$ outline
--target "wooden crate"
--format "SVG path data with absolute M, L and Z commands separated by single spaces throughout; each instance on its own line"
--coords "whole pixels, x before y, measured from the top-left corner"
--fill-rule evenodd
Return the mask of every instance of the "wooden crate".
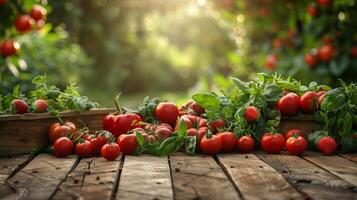
M 28 153 L 37 147 L 45 147 L 49 145 L 47 135 L 49 127 L 57 121 L 56 117 L 48 113 L 26 113 L 28 114 L 16 115 L 8 115 L 0 116 L 0 155 L 10 155 Z M 86 126 L 92 130 L 98 130 L 102 129 L 102 119 L 107 114 L 116 111 L 112 108 L 106 109 L 95 109 L 83 112 L 81 114 L 77 111 L 69 111 L 61 112 L 60 116 L 65 121 L 70 121 L 76 124 L 77 127 L 82 127 Z
M 301 115 L 303 116 L 287 117 L 283 117 L 280 123 L 279 127 L 282 132 L 285 133 L 290 130 L 293 129 L 298 129 L 302 130 L 304 134 L 309 134 L 313 131 L 311 130 L 318 125 L 313 116 L 311 115 Z

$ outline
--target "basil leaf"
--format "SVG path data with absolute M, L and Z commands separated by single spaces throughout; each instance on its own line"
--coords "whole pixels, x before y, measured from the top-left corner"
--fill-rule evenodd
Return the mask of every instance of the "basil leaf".
M 207 110 L 214 110 L 214 111 L 218 110 L 219 104 L 219 99 L 218 101 L 217 96 L 210 93 L 199 93 L 192 96 L 192 99 L 200 105 Z
M 342 138 L 341 141 L 341 150 L 344 154 L 345 153 L 357 152 L 357 139 L 355 138 Z
M 352 134 L 352 117 L 350 113 L 347 113 L 343 119 L 342 124 L 341 131 L 340 129 L 339 134 L 342 138 L 346 138 L 351 136 Z
M 234 83 L 242 92 L 247 93 L 249 92 L 249 87 L 248 83 L 244 82 L 237 78 L 231 77 L 230 76 L 231 81 L 232 79 Z
M 275 84 L 266 84 L 264 90 L 262 94 L 266 99 L 268 101 L 275 102 L 279 100 L 283 95 L 284 93 L 283 89 L 282 89 Z
M 326 111 L 336 111 L 347 105 L 347 97 L 345 94 L 343 89 L 341 88 L 337 88 L 327 92 L 325 97 L 321 105 L 321 110 Z
M 185 140 L 178 136 L 173 136 L 164 140 L 159 147 L 159 155 L 161 156 L 165 155 L 169 155 L 170 154 L 178 151 L 181 147 L 184 141 Z
M 145 140 L 141 133 L 139 131 L 137 132 L 136 133 L 136 138 L 139 145 L 140 146 L 144 146 L 145 142 Z
M 321 138 L 328 135 L 326 131 L 316 131 L 312 133 L 308 136 L 307 141 L 308 139 L 308 144 L 310 149 L 317 149 L 318 145 L 319 142 Z
M 196 140 L 197 140 L 196 136 L 188 136 L 187 138 L 186 136 L 185 143 L 185 150 L 188 155 L 193 155 L 195 154 L 196 144 Z
M 179 137 L 181 138 L 185 138 L 187 133 L 186 130 L 187 132 L 187 127 L 185 122 L 182 118 L 179 124 L 179 127 L 177 131 Z

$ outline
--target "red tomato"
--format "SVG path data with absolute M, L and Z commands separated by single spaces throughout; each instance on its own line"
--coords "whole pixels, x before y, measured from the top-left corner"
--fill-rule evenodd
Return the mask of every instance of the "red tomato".
M 91 157 L 92 153 L 93 155 L 93 146 L 91 142 L 84 140 L 85 141 L 81 143 L 77 143 L 75 147 L 75 151 L 77 155 L 83 158 L 86 158 Z
M 101 150 L 103 146 L 107 143 L 107 139 L 103 136 L 101 135 L 99 135 L 95 138 L 93 138 L 89 140 L 93 147 L 93 154 L 99 156 L 97 155 L 101 155 Z
M 165 127 L 161 127 L 155 130 L 155 135 L 157 139 L 161 141 L 161 140 L 165 140 L 167 138 L 172 136 L 173 134 L 173 132 L 169 129 Z
M 322 90 L 320 91 L 319 91 L 316 93 L 318 97 L 319 97 L 325 94 L 327 92 Z
M 47 112 L 48 104 L 46 100 L 42 99 L 39 99 L 35 100 L 32 104 L 32 106 L 31 106 L 34 111 L 38 113 L 40 113 Z
M 138 147 L 138 143 L 136 137 L 136 135 L 132 134 L 121 134 L 117 139 L 117 143 L 119 146 L 122 152 L 127 155 L 132 155 L 134 154 L 137 147 Z
M 307 65 L 311 68 L 315 68 L 318 63 L 318 61 L 317 57 L 313 55 L 310 53 L 306 54 L 305 53 L 304 59 Z
M 286 146 L 287 150 L 290 154 L 299 156 L 299 155 L 303 154 L 303 153 L 307 148 L 308 144 L 305 138 L 300 136 L 295 136 L 288 138 L 286 142 Z
M 10 39 L 6 39 L 8 40 L 4 40 L 1 45 L 0 50 L 1 55 L 5 57 L 11 56 L 17 54 L 17 53 L 20 48 L 20 44 L 17 42 Z
M 195 102 L 194 102 L 190 104 L 191 109 L 197 114 L 200 114 L 198 115 L 205 113 L 205 109 L 201 106 Z
M 185 122 L 187 130 L 188 129 L 189 129 L 193 127 L 193 123 L 194 123 L 189 116 L 190 115 L 184 115 L 182 116 L 178 119 L 176 124 L 175 129 L 176 130 L 178 129 L 182 120 Z
M 73 123 L 69 122 L 65 122 L 62 126 L 60 123 L 56 123 L 52 124 L 49 130 L 48 136 L 50 141 L 50 144 L 53 144 L 58 138 L 63 137 L 69 136 L 71 134 L 77 131 L 76 127 Z
M 324 44 L 329 44 L 333 42 L 333 38 L 332 38 L 329 36 L 324 36 L 323 39 Z
M 164 127 L 170 130 L 170 131 L 174 131 L 174 130 L 171 125 L 170 125 L 166 123 L 160 123 L 159 126 Z
M 217 131 L 219 129 L 224 127 L 225 125 L 225 124 L 224 120 L 220 119 L 217 120 L 209 123 L 213 131 Z
M 319 14 L 319 10 L 318 10 L 317 6 L 313 5 L 310 5 L 307 10 L 310 15 L 310 16 L 315 17 Z
M 113 135 L 116 137 L 120 136 L 122 134 L 126 134 L 128 131 L 138 127 L 140 127 L 140 125 L 137 125 L 137 123 L 142 121 L 142 119 L 139 115 L 132 113 L 127 113 L 129 114 L 125 114 L 117 115 L 114 120 L 113 131 Z
M 14 99 L 11 104 L 12 106 L 12 110 L 15 111 L 16 114 L 20 114 L 27 113 L 29 109 L 29 108 L 28 104 L 24 101 L 20 99 Z
M 47 14 L 47 12 L 45 8 L 40 5 L 37 5 L 33 6 L 33 7 L 30 12 L 31 17 L 35 20 L 36 20 L 36 21 L 45 19 L 45 18 Z
M 202 118 L 200 118 L 198 122 L 198 127 L 200 128 L 204 127 L 207 127 L 208 121 L 206 119 Z
M 299 108 L 299 104 L 300 98 L 297 94 L 290 92 L 282 97 L 277 103 L 277 109 L 284 115 L 292 115 L 296 114 Z
M 155 109 L 155 117 L 162 122 L 170 124 L 172 126 L 174 126 L 179 115 L 179 111 L 177 105 L 171 102 L 160 102 Z
M 59 137 L 55 142 L 53 146 L 55 156 L 60 157 L 65 157 L 72 153 L 73 147 L 74 145 L 72 141 L 66 137 Z
M 325 62 L 327 62 L 331 60 L 334 54 L 334 50 L 332 46 L 328 44 L 326 44 L 322 46 L 318 49 L 318 55 L 320 59 L 321 60 Z
M 269 55 L 268 56 L 266 59 L 266 67 L 271 70 L 275 68 L 278 62 L 278 57 L 275 55 L 271 55 L 273 54 Z
M 297 129 L 292 129 L 288 131 L 285 135 L 285 139 L 287 139 L 294 135 L 294 134 L 302 137 L 305 137 L 303 132 L 301 130 Z
M 332 3 L 332 0 L 317 0 L 318 4 L 322 7 L 331 7 Z
M 197 136 L 198 134 L 198 130 L 195 129 L 195 128 L 191 128 L 186 131 L 187 136 Z
M 317 110 L 319 107 L 318 100 L 318 96 L 316 92 L 308 91 L 310 92 L 306 92 L 302 97 L 301 95 L 300 102 L 300 106 L 303 111 L 307 113 L 313 112 Z
M 277 134 L 267 133 L 265 134 L 264 134 L 261 140 L 261 145 L 263 150 L 268 153 L 273 154 L 278 153 L 282 150 L 284 149 L 285 144 L 285 140 L 283 135 L 279 133 Z
M 352 57 L 355 57 L 356 59 L 357 55 L 357 47 L 352 47 L 351 49 L 351 53 Z
M 92 135 L 88 134 L 86 134 L 82 136 L 83 139 L 89 141 L 92 139 Z
M 332 154 L 337 150 L 337 144 L 334 138 L 333 138 L 329 136 L 325 136 L 320 139 L 318 145 L 318 149 L 323 153 L 327 155 Z
M 320 107 L 326 95 L 327 94 L 322 94 L 324 95 L 319 96 L 318 101 L 318 103 L 319 107 Z
M 276 38 L 273 42 L 273 48 L 276 49 L 280 48 L 283 44 L 284 40 L 283 42 L 283 39 L 279 38 Z
M 221 146 L 221 151 L 224 152 L 232 152 L 235 146 L 236 140 L 235 136 L 233 132 L 220 132 L 222 133 L 218 133 L 219 138 L 220 137 L 222 145 Z
M 31 30 L 33 25 L 34 25 L 34 20 L 28 15 L 21 15 L 17 17 L 15 22 L 15 26 L 18 32 L 27 32 Z
M 238 147 L 239 151 L 245 153 L 249 153 L 254 149 L 255 143 L 253 139 L 249 136 L 243 136 L 241 137 L 237 140 L 236 145 Z
M 221 137 L 220 137 L 216 135 L 212 135 L 212 137 L 211 138 L 207 138 L 207 136 L 204 136 L 201 141 L 200 144 L 200 148 L 203 153 L 208 154 L 210 155 L 219 153 L 221 149 L 222 145 Z
M 249 122 L 256 122 L 260 115 L 260 113 L 256 107 L 252 106 L 248 106 L 246 109 L 245 113 L 244 114 L 244 118 Z
M 112 161 L 116 159 L 120 154 L 120 148 L 118 144 L 114 143 L 109 143 L 111 144 L 105 144 L 101 149 L 101 153 L 102 157 L 109 161 Z
M 202 127 L 198 129 L 198 135 L 196 136 L 198 136 L 197 140 L 197 144 L 200 144 L 200 142 L 204 136 L 205 136 L 208 131 L 208 128 L 206 127 Z
M 114 125 L 115 115 L 109 114 L 110 115 L 106 115 L 103 119 L 103 129 L 108 131 L 112 133 L 114 132 Z

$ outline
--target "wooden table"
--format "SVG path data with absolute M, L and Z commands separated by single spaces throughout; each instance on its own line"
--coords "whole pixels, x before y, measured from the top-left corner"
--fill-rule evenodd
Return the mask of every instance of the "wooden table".
M 93 158 L 81 159 L 74 155 L 60 159 L 48 154 L 41 154 L 35 157 L 25 155 L 8 158 L 0 156 L 0 199 L 92 199 L 215 199 L 271 199 L 275 200 L 284 199 L 332 199 L 336 200 L 347 199 L 357 199 L 357 154 L 325 156 L 315 152 L 308 152 L 302 157 L 291 156 L 284 153 L 276 155 L 269 155 L 259 152 L 252 154 L 225 154 L 214 156 L 197 155 L 192 157 L 179 153 L 166 157 L 155 157 L 147 155 L 137 156 L 121 156 L 115 161 L 109 162 L 101 158 Z

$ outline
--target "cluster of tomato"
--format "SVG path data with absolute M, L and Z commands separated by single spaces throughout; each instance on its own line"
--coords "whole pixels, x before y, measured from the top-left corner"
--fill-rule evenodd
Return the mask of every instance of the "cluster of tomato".
M 34 101 L 31 105 L 31 108 L 24 100 L 20 99 L 14 99 L 11 103 L 11 108 L 13 113 L 20 114 L 26 113 L 30 111 L 30 110 L 34 112 L 39 113 L 47 112 L 48 107 L 48 103 L 46 100 L 42 99 L 38 99 Z
M 17 16 L 14 22 L 14 25 L 16 29 L 19 33 L 25 33 L 30 31 L 35 28 L 36 29 L 40 29 L 45 25 L 45 21 L 47 13 L 46 9 L 40 5 L 34 5 L 29 14 L 25 14 Z M 0 54 L 5 57 L 16 55 L 18 51 L 20 48 L 20 44 L 14 40 L 12 39 L 5 39 L 0 45 Z M 7 2 L 8 1 L 3 0 L 0 2 L 0 6 L 4 6 Z

